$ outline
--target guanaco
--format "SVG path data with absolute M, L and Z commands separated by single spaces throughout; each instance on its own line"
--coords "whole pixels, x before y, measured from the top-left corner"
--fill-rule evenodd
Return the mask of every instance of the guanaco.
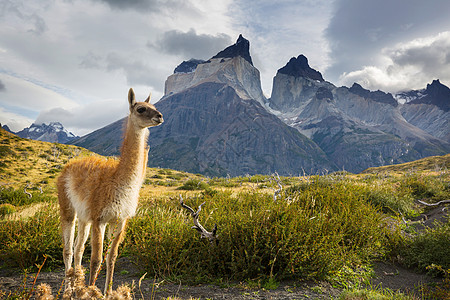
M 66 273 L 72 266 L 73 256 L 75 269 L 81 267 L 81 263 L 86 241 L 91 229 L 91 255 L 89 285 L 94 285 L 102 260 L 103 245 L 106 225 L 109 224 L 109 232 L 112 238 L 109 251 L 106 257 L 106 281 L 104 291 L 105 295 L 111 291 L 115 263 L 118 253 L 118 247 L 124 237 L 127 218 L 134 216 L 138 204 L 139 194 L 145 175 L 149 148 L 147 143 L 149 132 L 148 127 L 157 126 L 163 123 L 163 116 L 150 102 L 150 96 L 143 102 L 136 102 L 134 91 L 130 88 L 128 95 L 130 113 L 126 121 L 125 132 L 119 159 L 108 158 L 108 159 L 93 156 L 71 161 L 65 167 L 58 179 L 57 185 L 60 210 L 63 245 L 63 257 Z M 74 248 L 75 224 L 77 220 L 78 230 Z

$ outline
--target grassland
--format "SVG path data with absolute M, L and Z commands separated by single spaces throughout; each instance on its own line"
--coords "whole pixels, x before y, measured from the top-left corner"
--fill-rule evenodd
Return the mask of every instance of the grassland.
M 450 199 L 450 183 L 448 171 L 450 154 L 400 165 L 371 168 L 360 174 L 341 172 L 311 176 L 287 177 L 254 175 L 231 178 L 211 178 L 168 169 L 148 168 L 137 214 L 129 223 L 126 237 L 119 251 L 121 255 L 131 257 L 149 277 L 155 277 L 192 284 L 235 281 L 254 282 L 268 288 L 286 280 L 324 280 L 347 290 L 341 299 L 379 299 L 369 294 L 384 294 L 383 299 L 404 299 L 395 294 L 357 289 L 371 276 L 373 261 L 387 260 L 439 276 L 450 276 L 450 224 L 448 218 L 443 217 L 431 226 L 425 226 L 420 217 L 430 209 L 416 201 L 421 199 L 431 204 Z M 44 269 L 51 270 L 62 265 L 62 253 L 55 185 L 56 177 L 69 159 L 95 154 L 79 147 L 26 140 L 0 130 L 0 260 L 3 268 L 14 268 L 18 270 L 36 270 L 38 264 L 47 256 Z M 210 231 L 217 223 L 219 244 L 211 244 L 191 228 L 192 218 L 179 204 L 180 194 L 188 205 L 195 209 L 204 202 L 199 221 Z M 449 286 L 448 277 L 439 287 L 423 289 L 423 297 L 441 296 Z

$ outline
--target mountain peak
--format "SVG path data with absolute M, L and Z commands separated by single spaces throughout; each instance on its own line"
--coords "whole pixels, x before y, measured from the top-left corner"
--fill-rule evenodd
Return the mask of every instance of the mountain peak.
M 438 80 L 433 80 L 431 84 L 427 84 L 426 91 L 425 89 L 426 96 L 422 98 L 418 98 L 410 103 L 419 103 L 432 104 L 437 106 L 446 112 L 450 110 L 450 88 L 444 85 Z
M 435 96 L 445 96 L 447 93 L 447 96 L 450 92 L 450 89 L 446 86 L 441 83 L 440 83 L 439 79 L 435 79 L 437 80 L 433 80 L 431 84 L 427 84 L 426 91 L 429 94 Z
M 350 92 L 364 98 L 373 100 L 377 102 L 388 104 L 393 105 L 391 106 L 397 107 L 398 103 L 390 93 L 386 93 L 379 90 L 375 91 L 371 91 L 363 88 L 360 84 L 356 83 L 354 83 L 350 89 L 349 87 Z
M 282 68 L 278 70 L 278 72 L 292 76 L 299 77 L 306 77 L 315 80 L 324 81 L 324 80 L 320 72 L 315 70 L 309 66 L 307 58 L 301 53 L 297 58 L 292 57 L 286 65 Z
M 66 143 L 78 137 L 65 129 L 63 125 L 59 122 L 50 122 L 48 125 L 45 123 L 38 124 L 36 123 L 31 124 L 31 126 L 20 131 L 16 133 L 19 137 L 50 142 Z
M 213 57 L 212 58 L 212 59 L 217 58 L 233 58 L 239 56 L 243 57 L 246 60 L 253 66 L 252 59 L 249 52 L 250 42 L 246 39 L 240 34 L 235 44 L 232 45 L 228 47 L 221 51 Z

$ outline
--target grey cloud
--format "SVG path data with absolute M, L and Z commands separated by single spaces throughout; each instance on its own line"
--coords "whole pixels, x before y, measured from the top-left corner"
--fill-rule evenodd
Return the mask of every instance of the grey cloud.
M 36 14 L 32 14 L 30 17 L 34 25 L 34 28 L 28 31 L 37 35 L 41 35 L 43 33 L 47 30 L 47 26 L 46 23 L 43 18 Z
M 197 10 L 190 3 L 189 1 L 165 0 L 101 0 L 93 0 L 95 1 L 104 3 L 109 5 L 111 9 L 128 10 L 134 10 L 140 12 L 150 12 L 154 13 L 169 12 L 179 10 L 184 10 L 187 12 L 194 12 Z
M 431 71 L 439 70 L 442 65 L 449 64 L 450 52 L 450 32 L 440 34 L 432 43 L 422 45 L 418 43 L 414 45 L 404 46 L 398 49 L 390 49 L 386 50 L 386 54 L 392 59 L 394 64 L 401 66 L 416 65 L 420 65 L 424 70 Z
M 161 5 L 161 1 L 156 0 L 130 0 L 126 1 L 120 0 L 97 0 L 95 1 L 102 2 L 108 4 L 111 8 L 122 9 L 132 9 L 139 10 L 143 9 L 145 10 L 149 10 L 152 8 L 157 11 L 159 10 L 159 6 Z
M 0 5 L 0 16 L 12 15 L 20 19 L 24 23 L 28 23 L 33 27 L 28 30 L 28 32 L 38 35 L 40 35 L 48 29 L 45 20 L 39 15 L 34 11 L 28 9 L 19 1 L 3 0 Z
M 218 52 L 231 44 L 231 38 L 225 34 L 212 35 L 204 34 L 197 34 L 195 30 L 191 28 L 188 32 L 183 32 L 176 30 L 166 31 L 163 36 L 156 45 L 154 44 L 148 43 L 149 47 L 158 49 L 160 51 L 170 54 L 183 56 L 187 59 L 193 58 L 202 59 L 206 59 L 212 57 Z
M 102 67 L 102 62 L 103 58 L 99 55 L 96 54 L 91 51 L 89 51 L 86 55 L 82 56 L 79 65 L 81 68 L 90 69 L 101 69 Z
M 437 35 L 432 42 L 429 42 L 417 40 L 416 42 L 401 46 L 400 48 L 389 49 L 385 51 L 387 56 L 392 60 L 393 64 L 388 71 L 392 69 L 399 68 L 405 69 L 412 67 L 419 71 L 417 76 L 419 76 L 429 81 L 433 79 L 440 78 L 447 81 L 450 81 L 450 31 Z
M 108 72 L 123 72 L 127 80 L 127 84 L 132 85 L 144 85 L 151 86 L 156 88 L 163 89 L 164 85 L 164 81 L 167 76 L 167 70 L 158 69 L 157 66 L 149 65 L 147 61 L 144 57 L 138 58 L 116 52 L 110 52 L 105 56 L 99 55 L 91 51 L 80 58 L 79 66 L 82 68 L 104 70 Z
M 4 83 L 0 80 L 0 92 L 2 92 L 6 91 L 6 87 Z
M 64 127 L 75 134 L 79 135 L 83 135 L 97 129 L 107 125 L 126 116 L 127 112 L 127 102 L 125 98 L 123 101 L 103 100 L 98 101 L 69 110 L 62 108 L 54 108 L 49 110 L 41 111 L 34 123 L 40 124 L 43 123 L 48 123 L 57 121 L 63 124 Z
M 365 66 L 359 70 L 348 73 L 341 77 L 341 83 L 348 85 L 357 82 L 370 89 L 381 89 L 392 92 L 414 88 L 418 89 L 424 87 L 434 79 L 439 79 L 445 84 L 450 83 L 450 31 L 446 31 L 434 36 L 423 39 L 416 39 L 407 43 L 397 44 L 395 47 L 383 49 L 382 53 L 385 61 L 391 62 L 384 67 L 376 66 Z
M 160 70 L 153 66 L 149 65 L 143 60 L 135 59 L 113 52 L 106 57 L 106 69 L 111 72 L 112 71 L 116 71 L 118 70 L 124 72 L 127 79 L 127 83 L 130 85 L 149 85 L 155 87 L 163 87 L 165 78 L 165 71 Z
M 383 48 L 398 42 L 432 34 L 436 34 L 434 28 L 448 28 L 450 21 L 447 14 L 450 9 L 450 1 L 444 0 L 429 1 L 415 0 L 406 1 L 402 0 L 381 0 L 377 1 L 365 0 L 336 0 L 334 14 L 325 33 L 330 45 L 330 56 L 333 66 L 326 71 L 327 75 L 335 78 L 344 72 L 349 72 L 368 64 L 373 64 L 372 60 Z
M 74 114 L 67 110 L 62 108 L 53 108 L 53 109 L 42 111 L 38 116 L 34 123 L 37 124 L 48 123 L 57 121 L 61 122 L 66 126 L 70 125 L 70 121 L 74 116 Z

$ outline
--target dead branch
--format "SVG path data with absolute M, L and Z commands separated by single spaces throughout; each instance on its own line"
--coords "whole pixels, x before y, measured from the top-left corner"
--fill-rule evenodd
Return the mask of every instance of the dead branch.
M 272 178 L 277 184 L 279 188 L 276 191 L 274 188 L 274 193 L 273 198 L 275 202 L 277 200 L 277 198 L 281 192 L 283 187 L 281 183 L 281 180 L 278 173 L 276 171 L 272 176 Z M 276 174 L 276 178 L 275 176 Z
M 436 203 L 427 203 L 421 200 L 416 200 L 420 203 L 424 205 L 429 207 L 438 206 L 446 203 L 450 203 L 450 200 L 443 200 Z M 447 208 L 447 207 L 445 207 L 441 209 L 443 210 L 441 211 L 445 211 Z
M 27 187 L 28 189 L 31 184 L 30 183 L 26 183 L 28 184 L 24 187 L 24 193 L 29 197 L 27 198 L 32 198 L 32 194 L 27 191 Z
M 190 228 L 197 230 L 201 234 L 201 238 L 208 238 L 208 239 L 212 245 L 214 241 L 217 245 L 218 242 L 217 233 L 217 225 L 216 223 L 212 232 L 208 232 L 199 222 L 198 220 L 199 214 L 201 210 L 201 206 L 206 202 L 203 202 L 198 208 L 197 212 L 196 212 L 190 207 L 185 204 L 184 205 L 183 199 L 181 193 L 180 195 L 180 203 L 182 207 L 188 210 L 193 218 L 193 222 L 194 224 L 195 225 Z
M 427 206 L 438 206 L 442 204 L 449 203 L 450 203 L 450 200 L 443 200 L 436 203 L 427 203 L 421 200 L 416 200 L 420 203 Z

